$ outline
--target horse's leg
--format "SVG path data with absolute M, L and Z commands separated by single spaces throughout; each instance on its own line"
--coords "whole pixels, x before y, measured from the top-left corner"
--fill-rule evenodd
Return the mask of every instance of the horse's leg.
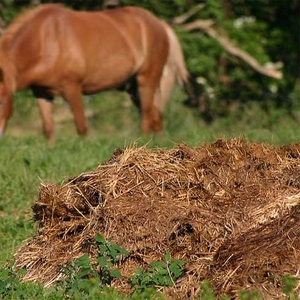
M 155 102 L 159 102 L 160 94 L 158 89 L 159 83 L 159 79 L 152 80 L 143 74 L 137 75 L 137 79 L 139 87 L 140 105 L 142 117 L 141 125 L 143 134 L 147 134 L 152 131 L 157 132 L 161 131 L 163 127 L 162 122 L 162 114 L 158 107 L 154 103 L 154 98 L 156 98 Z
M 8 97 L 0 103 L 2 107 L 0 109 L 1 112 L 0 117 L 0 135 L 1 137 L 4 133 L 8 119 L 10 118 L 13 112 L 12 102 L 12 98 L 10 97 Z
M 86 136 L 88 132 L 87 124 L 86 119 L 84 113 L 84 107 L 81 94 L 81 86 L 76 84 L 72 84 L 64 88 L 62 95 L 64 99 L 68 102 L 71 108 L 74 118 L 75 123 L 76 125 L 77 133 L 81 135 Z
M 152 119 L 151 130 L 155 132 L 161 132 L 163 129 L 163 117 L 164 105 L 160 105 L 160 104 L 162 101 L 162 94 L 160 88 L 157 88 L 154 94 L 153 106 L 152 111 Z
M 41 116 L 42 120 L 43 130 L 43 132 L 45 136 L 48 140 L 52 140 L 54 136 L 53 116 L 53 102 L 45 99 L 43 98 L 38 98 L 37 100 Z

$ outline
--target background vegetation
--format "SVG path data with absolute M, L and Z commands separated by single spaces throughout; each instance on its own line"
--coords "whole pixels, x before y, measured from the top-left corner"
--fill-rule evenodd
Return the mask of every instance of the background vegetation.
M 242 61 L 226 52 L 218 42 L 200 31 L 187 32 L 180 28 L 175 27 L 184 49 L 188 68 L 193 77 L 199 102 L 205 103 L 207 109 L 204 113 L 198 102 L 192 106 L 184 105 L 187 95 L 179 88 L 175 89 L 165 115 L 165 133 L 159 136 L 145 137 L 140 136 L 138 112 L 125 93 L 107 92 L 84 99 L 91 135 L 86 139 L 77 138 L 69 109 L 59 98 L 55 102 L 55 118 L 57 137 L 55 144 L 48 144 L 41 135 L 40 120 L 35 102 L 29 91 L 20 92 L 15 97 L 15 113 L 9 124 L 6 134 L 0 141 L 0 239 L 2 243 L 0 253 L 0 298 L 19 299 L 65 299 L 64 291 L 59 289 L 46 291 L 39 285 L 23 284 L 18 283 L 18 275 L 9 267 L 13 262 L 13 254 L 23 240 L 35 234 L 36 228 L 31 220 L 32 216 L 31 207 L 38 198 L 39 186 L 43 181 L 61 184 L 69 178 L 92 169 L 110 157 L 115 148 L 127 146 L 134 142 L 143 145 L 147 143 L 149 147 L 172 147 L 175 143 L 184 142 L 192 146 L 212 142 L 219 138 L 231 138 L 244 136 L 248 140 L 280 145 L 299 142 L 300 138 L 299 120 L 300 116 L 299 55 L 299 1 L 295 0 L 284 1 L 260 0 L 253 1 L 241 0 L 217 0 L 197 1 L 189 0 L 109 1 L 78 0 L 64 2 L 77 8 L 98 9 L 118 3 L 122 5 L 133 4 L 143 6 L 170 22 L 176 16 L 184 14 L 197 4 L 204 3 L 205 7 L 193 16 L 190 21 L 198 19 L 213 19 L 215 23 L 214 27 L 220 34 L 228 36 L 239 47 L 254 56 L 262 65 L 269 62 L 283 62 L 283 79 L 279 80 L 259 74 Z M 1 18 L 3 28 L 23 9 L 39 1 L 18 0 L 13 2 L 8 0 L 2 0 Z M 203 299 L 213 299 L 213 292 L 207 283 L 203 283 L 202 292 Z M 124 297 L 108 289 L 102 299 L 123 299 Z M 76 296 L 82 299 L 82 293 Z M 148 292 L 143 291 L 145 298 Z M 131 296 L 138 299 L 142 296 Z M 100 295 L 95 294 L 95 299 Z

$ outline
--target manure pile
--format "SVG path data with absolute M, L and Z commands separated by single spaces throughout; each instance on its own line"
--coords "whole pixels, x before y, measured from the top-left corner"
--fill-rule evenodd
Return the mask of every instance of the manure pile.
M 170 251 L 172 258 L 181 259 L 186 262 L 184 274 L 173 287 L 163 288 L 163 294 L 170 299 L 190 299 L 199 293 L 201 280 L 207 279 L 212 283 L 217 294 L 236 296 L 239 290 L 259 290 L 265 299 L 281 299 L 282 276 L 287 274 L 299 276 L 300 268 L 300 144 L 277 148 L 257 143 L 249 143 L 242 139 L 221 140 L 195 148 L 180 144 L 170 150 L 158 149 L 152 150 L 146 147 L 132 147 L 116 150 L 111 158 L 96 169 L 73 178 L 63 185 L 41 183 L 39 198 L 33 208 L 34 216 L 39 228 L 37 235 L 25 242 L 15 255 L 15 267 L 27 269 L 24 279 L 43 283 L 47 286 L 62 277 L 61 268 L 87 252 L 93 259 L 95 250 L 92 244 L 97 232 L 128 250 L 130 254 L 122 259 L 118 266 L 124 278 L 113 283 L 116 288 L 125 293 L 132 292 L 127 281 L 138 265 L 146 269 L 152 261 L 162 260 L 166 252 Z M 298 280 L 297 292 L 300 287 Z

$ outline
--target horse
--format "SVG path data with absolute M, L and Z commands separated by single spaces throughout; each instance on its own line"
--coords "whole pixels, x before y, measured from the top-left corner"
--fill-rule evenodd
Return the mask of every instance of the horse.
M 46 138 L 51 140 L 54 136 L 53 111 L 53 100 L 56 95 L 61 96 L 71 107 L 78 135 L 87 135 L 88 128 L 85 116 L 82 95 L 91 95 L 105 90 L 118 88 L 134 77 L 136 84 L 135 97 L 138 98 L 141 117 L 141 129 L 143 134 L 163 131 L 163 111 L 176 81 L 182 84 L 188 81 L 189 74 L 186 68 L 181 46 L 175 32 L 167 23 L 153 15 L 150 11 L 134 6 L 122 7 L 93 12 L 72 10 L 60 4 L 44 4 L 30 9 L 19 15 L 5 31 L 0 41 L 0 135 L 4 134 L 7 123 L 13 112 L 13 94 L 22 89 L 30 88 L 37 99 L 42 121 L 43 132 Z

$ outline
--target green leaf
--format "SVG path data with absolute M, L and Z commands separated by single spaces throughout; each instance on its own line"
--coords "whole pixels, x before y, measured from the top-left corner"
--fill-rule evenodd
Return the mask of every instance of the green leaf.
M 106 268 L 107 266 L 108 258 L 103 256 L 99 256 L 98 255 L 97 260 L 101 268 Z
M 111 277 L 116 278 L 121 278 L 121 274 L 119 269 L 111 269 L 110 272 Z
M 149 264 L 154 268 L 159 269 L 164 268 L 164 264 L 160 262 L 156 261 L 154 261 Z
M 297 280 L 296 276 L 288 275 L 284 276 L 282 278 L 284 285 L 283 289 L 282 289 L 284 293 L 288 296 L 292 293 L 294 288 L 295 288 L 297 284 Z
M 75 266 L 77 266 L 85 268 L 90 268 L 90 259 L 88 255 L 86 254 L 84 254 L 84 255 L 75 260 Z
M 101 235 L 97 233 L 95 238 L 96 242 L 96 244 L 101 244 L 105 243 L 105 238 Z
M 123 248 L 118 245 L 115 245 L 115 247 L 119 255 L 125 254 L 124 255 L 130 254 L 129 253 L 129 251 Z
M 171 263 L 169 267 L 169 270 L 173 273 L 173 277 L 176 279 L 177 279 L 182 275 L 183 271 L 183 267 L 185 264 L 185 262 L 181 260 L 174 260 L 172 261 L 171 262 Z
M 166 262 L 170 262 L 171 260 L 171 255 L 169 251 L 167 251 L 165 255 L 165 260 Z

